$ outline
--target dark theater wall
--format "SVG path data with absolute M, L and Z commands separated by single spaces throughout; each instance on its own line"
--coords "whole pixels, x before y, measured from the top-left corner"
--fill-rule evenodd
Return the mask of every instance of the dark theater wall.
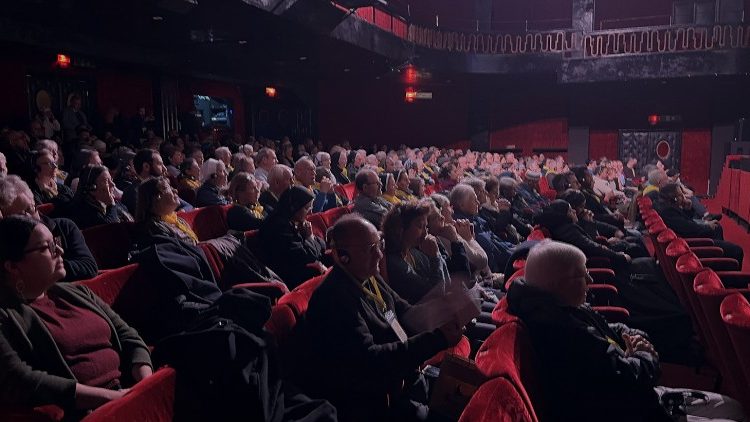
M 468 140 L 468 94 L 464 86 L 444 85 L 419 88 L 433 92 L 433 100 L 418 100 L 414 103 L 409 104 L 404 101 L 405 87 L 398 82 L 377 80 L 365 83 L 344 79 L 336 81 L 324 81 L 319 83 L 318 108 L 318 137 L 328 146 L 347 139 L 354 145 L 386 144 L 395 147 L 402 143 L 413 146 L 430 145 L 445 146 Z
M 543 119 L 506 126 L 492 130 L 490 137 L 490 145 L 493 150 L 506 148 L 510 146 L 523 149 L 523 155 L 530 155 L 535 148 L 543 148 L 568 149 L 568 122 L 566 118 L 559 117 L 553 118 Z M 554 151 L 544 155 L 558 155 Z
M 148 113 L 154 113 L 153 94 L 153 76 L 145 72 L 131 71 L 125 71 L 104 69 L 96 72 L 96 87 L 97 107 L 100 115 L 104 116 L 111 107 L 117 107 L 122 115 L 128 117 L 135 115 L 140 106 L 146 107 Z
M 28 111 L 26 99 L 26 81 L 25 83 L 26 67 L 20 60 L 10 60 L 4 58 L 0 60 L 0 68 L 2 68 L 2 77 L 0 77 L 0 88 L 3 98 L 0 102 L 0 126 L 8 125 L 14 128 L 26 128 L 28 121 Z

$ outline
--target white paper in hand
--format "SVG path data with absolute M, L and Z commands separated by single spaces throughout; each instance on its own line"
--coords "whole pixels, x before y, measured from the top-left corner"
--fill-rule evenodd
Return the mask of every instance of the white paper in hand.
M 442 286 L 438 286 L 425 296 L 423 300 L 411 307 L 409 311 L 402 316 L 401 320 L 411 331 L 415 333 L 432 331 L 450 322 L 454 322 L 463 326 L 479 315 L 481 310 L 479 297 L 466 289 L 454 280 L 453 286 L 458 286 L 443 294 Z

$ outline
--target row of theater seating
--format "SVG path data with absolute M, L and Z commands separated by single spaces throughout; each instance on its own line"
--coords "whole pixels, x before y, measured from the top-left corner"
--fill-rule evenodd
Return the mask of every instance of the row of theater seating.
M 682 239 L 664 225 L 647 197 L 639 201 L 639 208 L 654 246 L 654 252 L 668 281 L 691 316 L 697 333 L 707 350 L 709 361 L 718 367 L 723 379 L 721 391 L 741 401 L 746 409 L 750 408 L 750 309 L 750 288 L 725 288 L 724 282 L 745 286 L 750 280 L 750 274 L 738 272 L 739 266 L 736 260 L 721 257 L 723 251 L 714 245 L 712 239 Z M 461 415 L 460 422 L 519 421 L 530 422 L 544 420 L 544 407 L 537 406 L 540 389 L 535 374 L 535 355 L 523 322 L 508 312 L 506 300 L 502 300 L 491 314 L 498 327 L 482 346 L 476 356 L 476 366 L 487 379 L 478 389 Z M 522 275 L 522 262 L 514 266 L 518 271 L 511 278 Z M 537 238 L 544 235 L 536 232 Z

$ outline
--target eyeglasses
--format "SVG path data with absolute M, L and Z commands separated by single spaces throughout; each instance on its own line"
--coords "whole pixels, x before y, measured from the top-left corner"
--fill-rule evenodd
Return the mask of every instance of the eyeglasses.
M 24 255 L 31 253 L 38 252 L 42 252 L 48 250 L 52 257 L 56 257 L 62 254 L 63 251 L 61 243 L 61 239 L 59 237 L 55 237 L 52 241 L 48 241 L 45 245 L 34 248 L 29 249 L 24 251 Z
M 368 244 L 355 244 L 341 245 L 340 249 L 361 248 L 367 249 L 369 253 L 375 252 L 376 248 L 382 251 L 385 249 L 385 241 L 383 238 L 379 238 L 378 240 L 372 243 Z
M 58 167 L 59 166 L 55 163 L 51 161 L 48 162 L 40 163 L 39 162 L 40 167 L 42 167 L 46 166 L 52 169 L 57 169 Z

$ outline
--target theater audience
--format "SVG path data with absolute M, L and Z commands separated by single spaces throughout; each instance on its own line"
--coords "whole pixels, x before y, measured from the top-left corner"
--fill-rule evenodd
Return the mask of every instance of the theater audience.
M 308 279 L 325 272 L 326 268 L 322 263 L 325 246 L 324 241 L 313 234 L 311 224 L 305 219 L 312 209 L 314 197 L 308 190 L 300 186 L 292 186 L 281 194 L 277 205 L 264 222 L 260 229 L 259 237 L 267 253 L 269 267 L 278 274 L 287 286 L 292 289 Z
M 271 169 L 267 176 L 268 188 L 262 192 L 259 198 L 259 202 L 264 208 L 267 213 L 271 214 L 277 205 L 281 195 L 294 184 L 293 178 L 292 169 L 282 164 L 276 164 Z M 256 181 L 261 182 L 261 181 L 256 175 Z
M 411 309 L 410 305 L 399 297 L 378 275 L 378 263 L 382 257 L 382 242 L 375 226 L 358 215 L 349 215 L 338 220 L 329 232 L 335 266 L 320 287 L 313 292 L 306 316 L 305 332 L 310 341 L 305 356 L 308 361 L 302 383 L 312 396 L 326 398 L 336 406 L 340 421 L 426 420 L 428 410 L 424 404 L 429 396 L 423 376 L 417 369 L 428 359 L 440 351 L 458 343 L 461 337 L 460 323 L 452 322 L 430 332 L 416 332 L 402 324 L 403 316 Z
M 30 148 L 28 136 L 23 131 L 5 130 L 0 133 L 0 153 L 3 153 L 5 157 L 5 165 L 9 174 L 15 174 L 26 180 L 33 180 L 33 172 L 30 163 Z
M 87 165 L 103 165 L 99 152 L 93 149 L 79 149 L 73 158 L 72 164 L 67 178 L 65 184 L 69 186 L 72 191 L 75 192 L 79 181 L 78 180 L 80 171 Z
M 394 178 L 393 173 L 388 172 L 384 172 L 379 175 L 380 181 L 383 187 L 382 198 L 394 205 L 401 203 L 401 199 L 396 196 L 397 186 Z
M 21 406 L 57 405 L 71 412 L 66 417 L 72 416 L 76 410 L 85 411 L 118 399 L 128 392 L 125 388 L 151 375 L 153 371 L 148 348 L 135 330 L 129 326 L 87 287 L 66 283 L 57 283 L 66 277 L 62 248 L 58 240 L 42 222 L 25 216 L 10 216 L 0 221 L 0 281 L 0 324 L 3 328 L 0 338 L 2 383 L 0 390 L 3 404 Z
M 355 180 L 355 187 L 358 193 L 354 200 L 354 206 L 352 211 L 359 214 L 376 227 L 380 227 L 384 217 L 392 205 L 382 197 L 382 185 L 375 171 L 368 169 L 364 169 L 357 173 Z
M 254 174 L 255 170 L 255 166 L 252 157 L 244 154 L 245 153 L 236 153 L 232 155 L 232 171 L 229 175 L 230 182 L 236 174 L 242 172 Z
M 301 157 L 294 165 L 294 175 L 297 185 L 301 186 L 308 190 L 314 197 L 312 212 L 316 213 L 325 211 L 343 205 L 337 197 L 333 187 L 333 182 L 326 178 L 322 179 L 320 183 L 316 183 L 315 178 L 315 165 L 312 160 L 306 157 Z
M 416 199 L 420 199 L 425 197 L 425 180 L 418 176 L 410 179 L 409 186 L 408 188 L 415 198 Z
M 526 261 L 525 279 L 512 283 L 507 296 L 509 312 L 522 320 L 528 332 L 535 353 L 536 375 L 540 391 L 540 404 L 534 406 L 545 415 L 545 420 L 574 421 L 614 420 L 621 421 L 673 421 L 662 405 L 660 398 L 669 393 L 676 393 L 682 398 L 684 390 L 655 386 L 659 376 L 659 355 L 645 332 L 630 328 L 623 324 L 608 324 L 604 318 L 585 303 L 587 287 L 591 280 L 586 268 L 586 255 L 573 246 L 551 241 L 545 241 L 531 249 Z M 700 401 L 689 398 L 691 405 L 687 405 L 688 420 L 744 420 L 742 408 L 736 401 L 716 393 L 700 392 Z
M 54 204 L 56 210 L 62 210 L 66 209 L 73 197 L 73 193 L 71 189 L 58 181 L 56 171 L 58 167 L 54 158 L 50 151 L 46 150 L 42 150 L 33 155 L 34 165 L 34 169 L 36 176 L 30 186 L 34 195 L 35 204 L 44 204 L 49 203 Z
M 204 162 L 200 172 L 202 185 L 196 192 L 196 207 L 201 207 L 213 205 L 227 205 L 230 201 L 223 193 L 227 187 L 228 181 L 228 174 L 225 166 L 223 162 L 215 159 L 209 159 Z
M 0 180 L 0 214 L 6 217 L 14 215 L 27 216 L 41 221 L 45 224 L 55 237 L 60 239 L 61 245 L 64 251 L 63 257 L 66 273 L 64 281 L 74 281 L 92 278 L 97 275 L 98 270 L 97 265 L 89 249 L 81 232 L 74 222 L 66 218 L 51 218 L 39 214 L 34 202 L 33 195 L 27 184 L 15 175 L 10 175 Z
M 64 184 L 65 179 L 67 178 L 67 172 L 63 171 L 60 167 L 63 163 L 62 157 L 59 153 L 59 148 L 58 144 L 54 141 L 50 139 L 42 139 L 37 142 L 35 146 L 35 151 L 39 152 L 43 150 L 47 150 L 51 154 L 52 160 L 57 166 L 55 170 L 55 176 L 58 183 Z
M 607 207 L 605 199 L 598 196 L 593 190 L 593 177 L 590 171 L 584 166 L 574 166 L 571 170 L 575 175 L 581 187 L 580 190 L 586 198 L 586 208 L 592 211 L 596 220 L 604 222 L 614 226 L 623 231 L 625 219 L 623 215 L 618 212 L 613 212 Z
M 398 199 L 402 201 L 411 201 L 417 199 L 410 190 L 409 187 L 410 181 L 408 172 L 405 170 L 398 170 L 394 175 L 395 180 L 397 189 L 395 194 Z
M 275 151 L 272 149 L 264 147 L 257 152 L 254 161 L 255 161 L 256 169 L 254 175 L 258 181 L 270 183 L 268 180 L 269 173 L 274 166 L 278 164 Z
M 193 158 L 187 158 L 180 164 L 180 174 L 178 177 L 178 191 L 183 189 L 197 191 L 201 185 L 200 181 L 201 169 L 197 161 Z
M 233 199 L 233 206 L 227 211 L 227 225 L 230 230 L 242 231 L 255 230 L 259 229 L 267 216 L 263 206 L 258 201 L 260 192 L 258 183 L 252 175 L 244 172 L 241 172 L 236 174 L 230 183 L 227 195 Z
M 8 175 L 7 161 L 5 156 L 1 151 L 0 154 L 0 177 L 4 177 Z
M 136 209 L 138 194 L 138 188 L 140 183 L 145 180 L 152 177 L 162 177 L 166 172 L 161 156 L 158 152 L 148 149 L 142 149 L 137 152 L 133 160 L 133 168 L 137 176 L 138 182 L 125 189 L 123 193 L 122 202 L 131 214 L 137 214 Z
M 169 163 L 166 167 L 168 176 L 175 179 L 180 175 L 180 167 L 182 163 L 185 159 L 185 156 L 183 152 L 176 148 L 172 147 L 173 148 L 167 149 L 168 153 L 168 161 Z
M 124 206 L 114 199 L 114 183 L 107 168 L 103 166 L 86 166 L 80 174 L 80 182 L 69 211 L 69 216 L 81 230 L 98 225 L 125 222 L 132 222 L 133 218 Z
M 346 150 L 339 150 L 331 153 L 331 160 L 332 166 L 331 170 L 336 181 L 341 184 L 345 184 L 349 183 L 354 180 L 354 175 L 349 175 L 346 165 L 347 163 L 347 155 Z

